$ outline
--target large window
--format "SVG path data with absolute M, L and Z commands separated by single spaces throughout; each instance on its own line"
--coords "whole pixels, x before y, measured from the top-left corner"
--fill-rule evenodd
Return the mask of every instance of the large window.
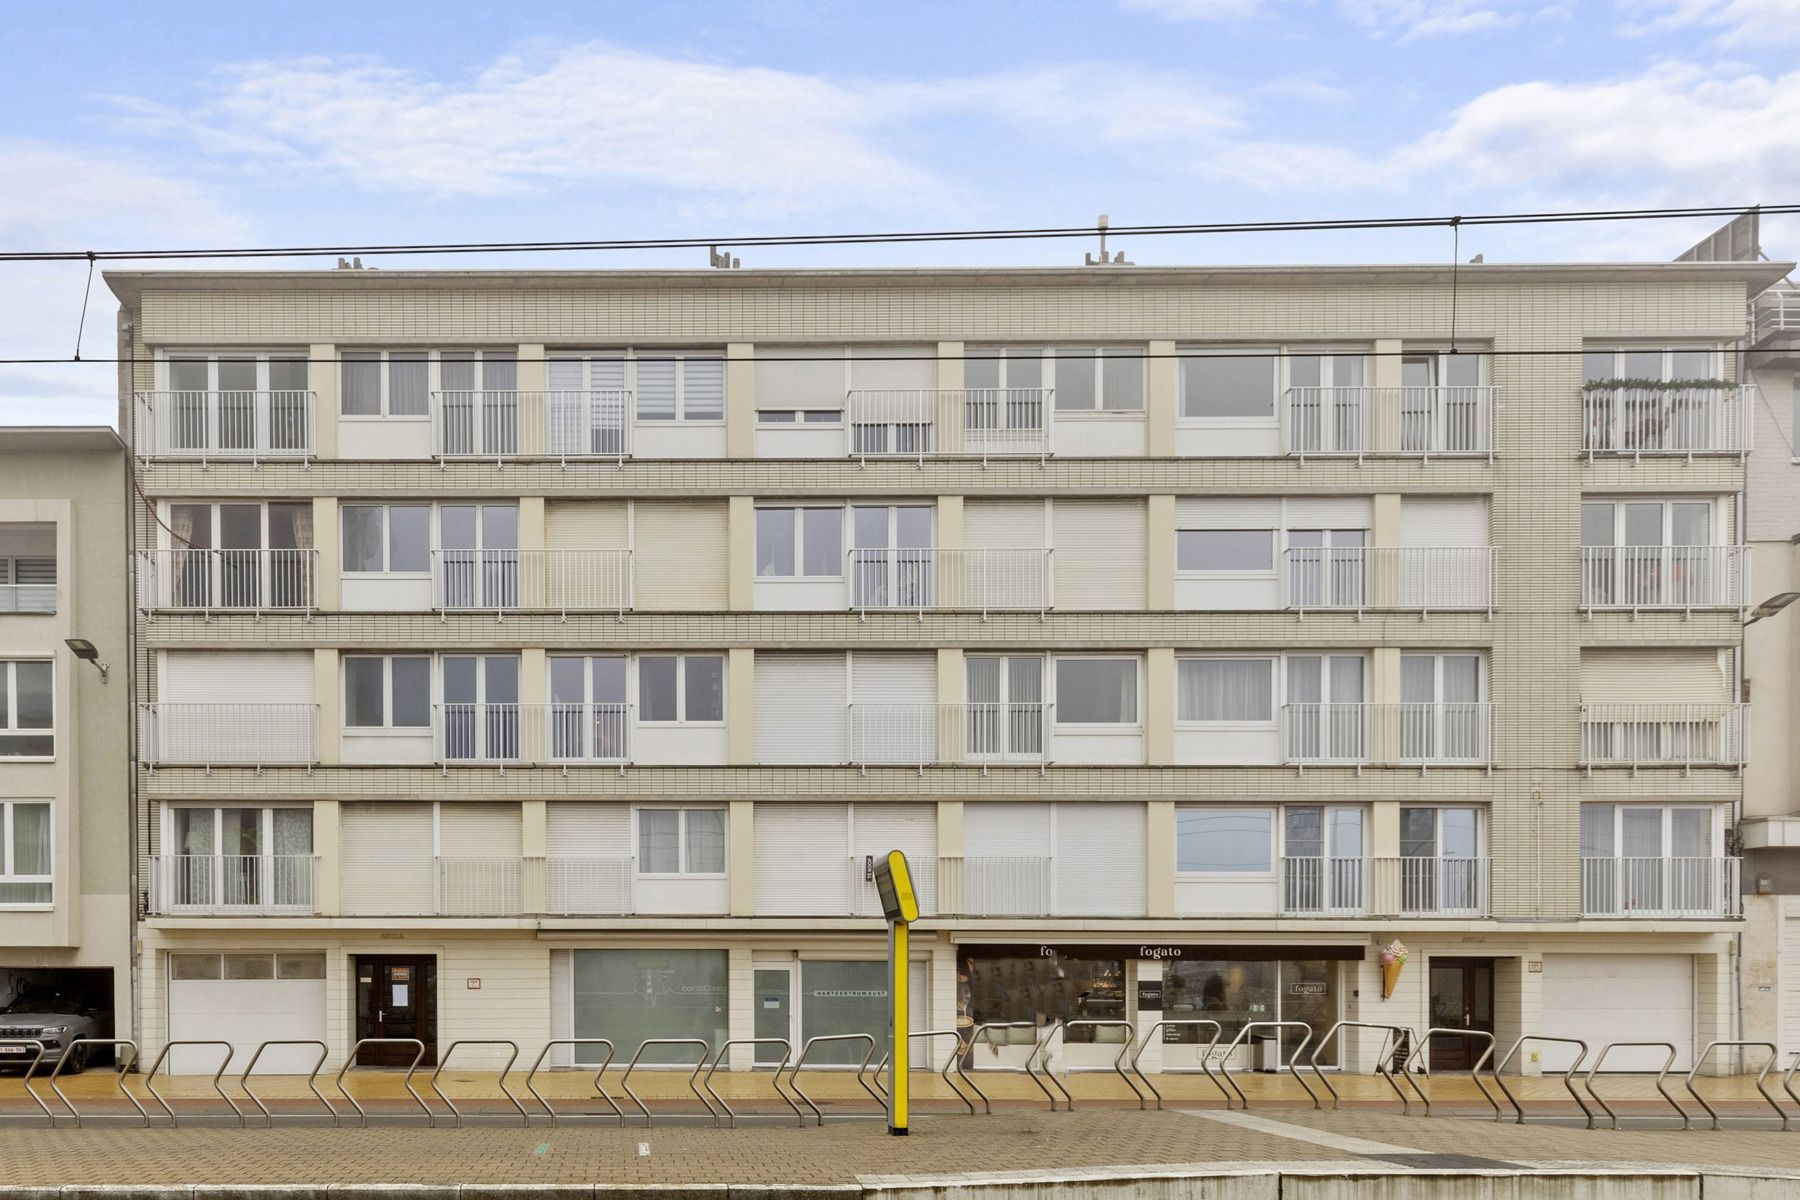
M 1589 349 L 1582 355 L 1583 383 L 1596 383 L 1620 380 L 1660 382 L 1716 380 L 1720 373 L 1717 352 L 1702 348 L 1646 348 Z
M 804 960 L 800 963 L 801 1001 L 801 1043 L 815 1036 L 873 1033 L 878 1044 L 873 1054 L 878 1057 L 887 1047 L 891 1015 L 888 1002 L 888 964 L 883 961 L 840 961 Z M 835 1065 L 854 1065 L 861 1062 L 867 1048 L 864 1042 L 823 1043 L 807 1061 Z
M 832 507 L 760 507 L 756 509 L 757 578 L 841 578 L 844 570 L 843 508 Z
M 1207 806 L 1178 808 L 1176 814 L 1176 867 L 1178 872 L 1200 874 L 1270 874 L 1273 870 L 1274 808 L 1230 808 Z
M 1310 1035 L 1296 1029 L 1267 1030 L 1269 1037 L 1280 1035 L 1284 1060 L 1296 1054 L 1303 1042 L 1312 1047 L 1339 1018 L 1337 963 L 1325 960 L 1274 961 L 1181 959 L 1164 964 L 1164 1017 L 1170 1020 L 1201 1019 L 1218 1021 L 1222 1028 L 1221 1045 L 1231 1042 L 1250 1021 L 1304 1021 L 1311 1029 Z M 1165 1029 L 1167 1043 L 1210 1042 L 1211 1031 L 1187 1026 Z M 1337 1050 L 1336 1039 L 1321 1061 L 1332 1062 Z
M 53 899 L 52 836 L 51 804 L 42 802 L 0 801 L 0 906 L 34 906 L 51 904 Z
M 1583 913 L 1590 915 L 1645 913 L 1716 914 L 1732 901 L 1723 892 L 1729 881 L 1719 860 L 1721 823 L 1716 819 L 1714 807 L 1697 805 L 1585 804 L 1581 809 L 1580 850 L 1582 861 Z
M 1058 412 L 1137 411 L 1143 409 L 1145 392 L 1144 347 L 977 348 L 965 360 L 965 386 L 971 389 L 1006 389 L 1008 405 L 1031 404 L 1027 394 L 1048 388 L 1054 390 L 1054 407 Z M 1007 427 L 1025 427 L 1028 423 L 1010 414 L 1003 424 Z
M 587 357 L 552 356 L 547 367 L 552 392 L 574 394 L 586 392 L 605 397 L 629 391 L 633 395 L 636 420 L 646 422 L 718 422 L 724 420 L 724 361 L 717 353 L 689 353 L 666 350 L 645 350 Z
M 423 418 L 429 415 L 429 355 L 423 351 L 388 351 L 376 352 L 346 351 L 341 354 L 342 385 L 340 399 L 340 413 L 347 417 L 392 417 Z
M 728 1036 L 727 952 L 723 950 L 577 950 L 572 952 L 572 1036 L 579 1038 L 606 1038 L 623 1053 L 648 1039 L 700 1039 L 716 1053 Z M 698 1046 L 658 1046 L 645 1051 L 642 1064 L 690 1066 L 701 1055 Z M 605 1052 L 599 1047 L 575 1047 L 575 1062 L 598 1063 Z
M 587 759 L 616 760 L 626 758 L 629 744 L 628 661 L 623 654 L 592 656 L 550 656 L 548 663 L 551 710 L 551 754 L 554 759 Z
M 992 1022 L 1027 1022 L 1037 1028 L 1052 1020 L 1125 1020 L 1127 1013 L 1125 962 L 1119 958 L 1087 958 L 1047 950 L 1031 956 L 1018 955 L 1015 948 L 966 948 L 959 973 L 958 1025 Z M 1067 1034 L 1068 1043 L 1123 1042 L 1123 1028 L 1078 1027 Z M 994 1030 L 993 1043 L 1030 1046 L 1040 1033 L 1040 1028 Z
M 1274 420 L 1277 359 L 1273 354 L 1245 353 L 1232 355 L 1214 354 L 1183 357 L 1179 363 L 1180 416 L 1190 419 L 1226 418 Z
M 1177 570 L 1184 572 L 1251 572 L 1266 573 L 1274 571 L 1274 531 L 1269 529 L 1241 530 L 1184 530 L 1177 530 Z
M 431 726 L 431 659 L 423 656 L 345 656 L 344 661 L 344 725 L 358 730 L 389 729 L 422 730 Z
M 726 811 L 720 808 L 641 808 L 637 811 L 639 855 L 637 870 L 640 875 L 723 875 L 726 870 Z
M 1270 658 L 1227 659 L 1221 658 L 1186 658 L 1177 661 L 1177 722 L 1266 723 L 1274 721 L 1274 660 Z
M 345 573 L 427 574 L 430 570 L 431 530 L 430 506 L 424 505 L 375 505 L 345 504 L 342 509 L 342 568 Z
M 272 450 L 304 450 L 311 446 L 310 395 L 305 357 L 174 355 L 167 361 L 168 398 L 168 433 L 171 449 L 253 450 L 263 445 Z
M 313 513 L 311 503 L 175 502 L 168 509 L 170 546 L 166 592 L 168 602 L 176 607 L 200 608 L 307 607 L 313 603 Z
M 36 660 L 0 660 L 0 758 L 49 758 L 54 756 L 54 663 L 48 659 Z
M 718 723 L 724 720 L 724 657 L 719 655 L 644 655 L 639 658 L 639 721 L 646 723 Z
M 264 905 L 310 907 L 313 902 L 313 837 L 311 809 L 299 807 L 180 807 L 168 809 L 163 875 L 168 903 L 179 906 L 253 906 Z
M 1136 725 L 1139 720 L 1138 693 L 1138 660 L 1134 658 L 1081 658 L 1056 659 L 1056 719 L 1059 724 Z

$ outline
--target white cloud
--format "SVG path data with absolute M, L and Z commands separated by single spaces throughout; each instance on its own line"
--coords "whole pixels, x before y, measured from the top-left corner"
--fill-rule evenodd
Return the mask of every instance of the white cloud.
M 1262 0 L 1121 0 L 1121 7 L 1128 11 L 1138 12 L 1178 22 L 1235 21 L 1255 15 L 1262 6 Z
M 1696 30 L 1711 31 L 1721 45 L 1735 47 L 1800 40 L 1800 0 L 1620 0 L 1620 8 L 1629 17 L 1622 31 L 1633 36 L 1654 36 Z
M 1377 37 L 1393 37 L 1399 45 L 1428 37 L 1458 35 L 1517 25 L 1526 15 L 1524 7 L 1510 0 L 1348 0 L 1341 0 L 1340 11 L 1346 17 L 1368 28 Z

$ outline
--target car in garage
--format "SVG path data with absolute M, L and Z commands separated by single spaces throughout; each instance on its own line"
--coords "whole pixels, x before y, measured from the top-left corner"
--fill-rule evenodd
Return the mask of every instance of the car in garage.
M 100 1037 L 100 1014 L 54 987 L 37 986 L 24 988 L 0 1010 L 0 1070 L 25 1070 L 33 1061 L 34 1051 L 28 1042 L 39 1041 L 44 1047 L 43 1069 L 47 1071 L 76 1039 Z M 93 1048 L 79 1049 L 63 1070 L 65 1074 L 79 1073 L 88 1064 Z

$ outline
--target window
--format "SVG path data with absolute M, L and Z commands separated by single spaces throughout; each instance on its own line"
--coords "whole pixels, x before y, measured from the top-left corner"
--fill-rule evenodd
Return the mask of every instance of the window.
M 423 351 L 346 351 L 341 354 L 341 378 L 340 413 L 347 417 L 426 417 L 429 413 L 429 355 Z
M 313 837 L 311 809 L 298 807 L 235 807 L 223 808 L 178 806 L 168 809 L 163 839 L 162 883 L 168 903 L 178 906 L 247 906 L 274 905 L 311 908 L 313 901 Z
M 835 507 L 761 507 L 757 508 L 757 578 L 840 578 L 843 573 L 843 508 Z
M 42 802 L 0 801 L 0 906 L 50 905 L 53 897 L 52 838 L 51 804 Z
M 1401 661 L 1400 755 L 1403 761 L 1485 761 L 1488 754 L 1488 725 L 1484 702 L 1485 693 L 1484 662 L 1478 654 L 1402 654 Z
M 1034 656 L 971 655 L 965 658 L 967 698 L 965 744 L 969 756 L 991 757 L 1015 755 L 1031 759 L 1041 757 L 1044 749 L 1044 659 Z
M 841 423 L 843 414 L 841 409 L 774 409 L 764 408 L 758 410 L 758 423 L 763 424 L 811 424 L 834 425 Z
M 1721 825 L 1710 806 L 1679 806 L 1588 804 L 1582 806 L 1580 844 L 1582 871 L 1583 913 L 1590 915 L 1653 913 L 1716 915 L 1723 906 L 1730 882 L 1719 862 Z
M 1177 829 L 1176 854 L 1177 871 L 1183 873 L 1268 874 L 1273 871 L 1274 808 L 1218 808 L 1210 807 L 1179 807 L 1176 812 Z
M 440 660 L 442 693 L 441 755 L 447 760 L 509 761 L 521 758 L 520 661 L 518 655 L 447 655 Z
M 639 721 L 647 723 L 716 723 L 724 720 L 724 657 L 719 655 L 647 655 L 639 657 Z
M 569 759 L 622 760 L 628 756 L 628 659 L 622 655 L 582 657 L 553 655 L 548 662 L 551 709 L 551 757 L 558 760 Z
M 1448 808 L 1404 807 L 1400 810 L 1400 888 L 1403 913 L 1478 912 L 1485 911 L 1486 871 L 1482 856 L 1481 814 L 1479 809 L 1459 807 Z
M 1177 530 L 1177 570 L 1185 572 L 1274 572 L 1274 530 L 1206 530 Z
M 716 808 L 644 808 L 638 810 L 639 874 L 724 875 L 726 868 L 725 810 Z
M 635 419 L 644 422 L 718 422 L 724 420 L 724 363 L 720 354 L 708 352 L 690 353 L 657 349 L 640 351 L 626 350 L 613 355 L 585 357 L 552 356 L 547 367 L 550 387 L 554 392 L 570 394 L 570 399 L 587 392 L 603 402 L 629 393 L 634 401 Z
M 309 607 L 313 602 L 313 516 L 311 503 L 177 503 L 168 506 L 169 542 L 166 602 L 176 607 L 207 608 Z
M 430 507 L 426 505 L 371 505 L 345 504 L 342 510 L 342 569 L 347 573 L 427 574 L 430 570 L 431 528 Z
M 1055 409 L 1060 412 L 1142 411 L 1145 396 L 1144 347 L 1056 347 L 1054 348 L 984 348 L 973 350 L 965 361 L 965 386 L 970 389 L 1006 389 L 1006 403 L 1035 409 L 1028 398 L 1018 393 L 1052 389 Z M 1032 424 L 1009 414 L 1004 427 L 1017 428 Z
M 1583 352 L 1582 361 L 1584 383 L 1601 383 L 1619 380 L 1663 382 L 1717 380 L 1721 374 L 1719 356 L 1714 350 L 1701 348 L 1645 348 L 1592 349 Z
M 1274 660 L 1270 658 L 1234 659 L 1206 658 L 1186 658 L 1177 661 L 1177 721 L 1182 722 L 1245 722 L 1268 723 L 1274 721 Z
M 647 1039 L 704 1039 L 715 1053 L 728 1036 L 728 955 L 726 950 L 572 950 L 571 1011 L 572 1036 L 579 1038 L 607 1038 L 616 1046 L 636 1046 Z M 648 1047 L 641 1061 L 651 1065 L 685 1065 L 694 1062 L 692 1046 L 673 1045 Z M 604 1052 L 595 1046 L 575 1046 L 572 1057 L 577 1063 L 596 1064 Z
M 431 659 L 421 656 L 344 656 L 344 725 L 353 729 L 428 729 L 431 724 Z
M 30 542 L 32 550 L 42 547 L 41 552 L 0 553 L 0 614 L 19 613 L 49 614 L 56 611 L 57 565 L 54 548 L 54 528 L 50 526 L 13 526 L 0 529 L 0 534 L 19 534 L 13 545 Z
M 1136 725 L 1138 721 L 1138 661 L 1134 658 L 1061 658 L 1056 660 L 1056 719 L 1059 724 L 1099 724 Z
M 170 449 L 269 450 L 305 450 L 311 447 L 310 397 L 306 358 L 293 356 L 218 356 L 185 354 L 170 357 L 167 362 Z
M 850 558 L 850 601 L 853 607 L 887 607 L 924 608 L 933 604 L 936 559 L 933 550 L 933 510 L 929 505 L 856 506 L 851 509 L 853 547 Z
M 1232 355 L 1216 354 L 1186 356 L 1181 359 L 1179 375 L 1180 415 L 1188 419 L 1228 418 L 1256 418 L 1271 421 L 1275 419 L 1276 368 L 1278 359 L 1272 354 L 1247 352 Z
M 438 603 L 447 608 L 513 608 L 519 604 L 518 507 L 512 504 L 478 505 L 442 505 L 439 510 L 440 570 Z
M 54 663 L 48 659 L 36 660 L 0 660 L 0 758 L 49 758 L 54 756 Z
M 1360 607 L 1367 601 L 1365 559 L 1366 531 L 1361 529 L 1292 529 L 1287 532 L 1288 602 L 1291 607 Z

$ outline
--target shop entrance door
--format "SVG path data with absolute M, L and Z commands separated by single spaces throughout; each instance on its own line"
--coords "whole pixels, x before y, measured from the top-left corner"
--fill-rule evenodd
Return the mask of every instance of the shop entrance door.
M 1432 958 L 1429 964 L 1430 1025 L 1435 1028 L 1448 1028 L 1493 1033 L 1494 964 L 1492 959 L 1458 958 Z M 1429 1049 L 1429 1061 L 1432 1071 L 1471 1069 L 1486 1047 L 1486 1038 L 1440 1034 L 1432 1039 Z
M 426 1051 L 420 1065 L 436 1065 L 435 957 L 427 956 L 375 956 L 359 955 L 354 957 L 356 988 L 356 1038 L 412 1038 L 423 1042 Z M 357 1066 L 406 1067 L 412 1063 L 415 1050 L 406 1046 L 383 1045 L 366 1047 L 357 1056 Z
M 758 1038 L 792 1038 L 792 969 L 788 966 L 767 967 L 757 966 L 754 971 L 754 1035 Z M 782 1061 L 782 1048 L 774 1045 L 756 1045 L 753 1062 L 758 1066 L 775 1066 Z M 796 1044 L 793 1053 L 797 1056 L 800 1048 Z

